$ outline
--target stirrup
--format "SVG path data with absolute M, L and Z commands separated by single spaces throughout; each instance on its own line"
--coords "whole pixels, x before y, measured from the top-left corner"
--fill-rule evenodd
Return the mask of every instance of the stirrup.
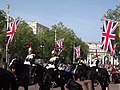
M 55 81 L 51 81 L 52 85 L 52 88 L 57 85 Z

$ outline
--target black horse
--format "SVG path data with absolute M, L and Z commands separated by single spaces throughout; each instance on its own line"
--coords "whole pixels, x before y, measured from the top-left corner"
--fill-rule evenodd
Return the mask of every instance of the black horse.
M 74 81 L 74 78 L 72 73 L 71 72 L 67 72 L 64 70 L 60 70 L 56 68 L 49 68 L 51 69 L 47 69 L 47 74 L 46 72 L 45 77 L 43 81 L 45 86 L 47 89 L 44 90 L 50 90 L 50 88 L 54 88 L 59 87 L 62 89 L 60 90 L 65 90 L 65 87 L 64 89 L 66 83 L 68 89 L 71 90 L 82 90 L 82 86 L 80 84 L 76 84 L 78 83 Z
M 100 86 L 101 85 L 102 90 L 106 90 L 108 88 L 109 84 L 109 75 L 106 69 L 104 68 L 93 67 L 89 67 L 84 64 L 81 64 L 77 66 L 75 72 L 75 77 L 80 79 L 81 80 L 91 80 L 92 82 L 92 86 L 93 90 L 94 90 L 94 82 L 97 82 L 95 81 L 99 82 Z
M 25 65 L 22 60 L 18 59 L 20 58 L 16 58 L 13 60 L 12 61 L 9 66 L 10 69 L 15 71 L 13 73 L 15 74 L 17 81 L 18 87 L 19 89 L 19 85 L 20 86 L 24 87 L 25 90 L 28 90 L 28 86 L 37 84 L 38 83 L 40 87 L 39 89 L 41 90 L 45 90 L 42 84 L 43 78 L 46 71 L 46 69 L 42 66 L 38 64 L 35 64 L 35 66 L 29 65 Z
M 16 79 L 13 74 L 9 71 L 5 69 L 1 68 L 0 69 L 0 90 L 17 90 L 17 86 Z

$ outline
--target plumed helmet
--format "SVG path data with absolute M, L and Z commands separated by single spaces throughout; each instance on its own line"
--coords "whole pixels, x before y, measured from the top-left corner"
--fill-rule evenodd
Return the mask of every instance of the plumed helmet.
M 85 64 L 84 60 L 80 60 L 81 63 Z
M 52 53 L 53 54 L 56 52 L 53 50 Z

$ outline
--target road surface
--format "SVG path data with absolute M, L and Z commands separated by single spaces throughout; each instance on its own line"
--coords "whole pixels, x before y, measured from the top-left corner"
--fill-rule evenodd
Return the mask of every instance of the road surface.
M 110 84 L 109 86 L 109 90 L 120 90 L 120 84 Z M 29 86 L 29 89 L 27 90 L 40 90 L 38 89 L 39 87 L 36 83 L 36 85 Z M 99 86 L 98 84 L 95 88 L 95 90 L 101 90 L 100 84 Z M 59 88 L 53 88 L 55 89 L 50 89 L 53 90 L 62 90 Z M 20 87 L 19 90 L 24 90 L 23 87 Z M 67 90 L 69 89 L 64 89 Z

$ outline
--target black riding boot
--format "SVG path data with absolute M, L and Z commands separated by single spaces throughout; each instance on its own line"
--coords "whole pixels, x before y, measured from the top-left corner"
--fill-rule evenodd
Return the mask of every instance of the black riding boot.
M 34 83 L 34 79 L 33 68 L 31 65 L 30 67 L 29 70 L 30 68 L 29 75 L 29 79 L 31 84 Z

